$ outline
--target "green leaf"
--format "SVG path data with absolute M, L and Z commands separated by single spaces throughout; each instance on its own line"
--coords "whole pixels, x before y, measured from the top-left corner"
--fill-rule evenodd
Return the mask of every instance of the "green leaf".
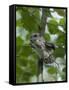
M 18 46 L 22 46 L 23 42 L 24 41 L 20 38 L 22 37 L 16 37 L 16 45 Z
M 53 9 L 61 16 L 65 16 L 65 14 L 64 9 Z
M 22 18 L 16 22 L 17 27 L 18 26 L 21 26 L 27 30 L 31 31 L 29 32 L 36 31 L 38 30 L 38 26 L 40 23 L 40 12 L 38 11 L 41 11 L 37 8 L 33 8 L 35 9 L 28 7 L 30 8 L 23 7 L 25 8 L 20 9 L 22 10 L 18 9 L 20 10 L 20 14 Z
M 49 21 L 48 24 L 48 29 L 51 34 L 55 34 L 60 31 L 58 29 L 58 24 L 56 20 L 54 19 L 53 19 Z
M 56 50 L 54 52 L 54 56 L 57 57 L 64 57 L 65 53 L 65 49 L 61 47 L 60 48 L 56 48 Z
M 62 26 L 65 31 L 66 31 L 66 22 L 65 18 L 61 18 L 63 19 L 60 19 L 59 25 Z
M 21 19 L 20 19 L 16 21 L 16 28 L 18 26 L 19 27 L 23 27 L 24 24 Z
M 26 68 L 26 66 L 23 70 L 22 67 L 23 66 L 16 65 L 16 81 L 17 83 L 21 83 L 25 82 L 28 83 L 31 76 L 31 74 L 30 69 Z
M 25 56 L 30 56 L 28 55 L 32 54 L 32 48 L 29 46 L 23 46 L 23 50 L 21 54 Z
M 59 24 L 63 26 L 64 26 L 65 22 L 64 18 L 60 19 L 60 20 Z
M 29 62 L 30 66 L 31 74 L 34 75 L 38 74 L 37 73 L 37 67 L 38 69 L 37 65 L 36 60 L 32 60 Z
M 45 35 L 44 33 L 44 37 L 46 41 L 47 39 L 49 42 L 50 39 L 50 35 L 46 33 Z
M 51 74 L 56 74 L 57 70 L 57 68 L 52 66 L 53 67 L 49 67 L 48 69 L 48 73 Z
M 63 46 L 65 46 L 66 38 L 66 34 L 62 32 L 63 33 L 59 33 L 58 39 L 56 41 L 56 45 L 61 46 L 65 45 Z
M 22 40 L 20 36 L 19 36 L 17 37 L 16 38 L 16 56 L 20 51 L 20 50 L 22 47 L 24 41 Z
M 52 18 L 48 23 L 56 26 L 58 25 L 58 21 L 57 23 L 56 19 Z
M 16 64 L 16 81 L 17 83 L 22 81 L 22 77 L 23 73 L 22 74 L 23 70 Z
M 20 54 L 19 57 L 16 57 L 16 61 L 18 65 L 23 66 L 27 66 L 28 62 L 28 58 L 23 55 L 21 56 Z

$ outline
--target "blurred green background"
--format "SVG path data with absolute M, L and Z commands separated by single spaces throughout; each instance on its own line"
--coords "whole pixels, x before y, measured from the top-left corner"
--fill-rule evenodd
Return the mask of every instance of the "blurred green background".
M 30 42 L 30 35 L 35 32 L 38 32 L 38 28 L 40 24 L 41 20 L 42 12 L 42 8 L 30 7 L 23 7 L 17 6 L 16 9 L 16 83 L 28 83 L 37 82 L 37 63 L 38 57 L 32 48 L 31 49 Z M 47 19 L 47 23 L 46 25 L 44 38 L 48 41 L 52 42 L 53 43 L 59 47 L 55 50 L 54 54 L 55 60 L 59 65 L 59 68 L 57 68 L 54 66 L 52 66 L 48 67 L 44 66 L 44 73 L 43 71 L 44 80 L 45 82 L 54 81 L 62 81 L 66 80 L 66 9 L 47 8 L 47 13 L 46 11 Z M 56 73 L 57 70 L 57 75 Z

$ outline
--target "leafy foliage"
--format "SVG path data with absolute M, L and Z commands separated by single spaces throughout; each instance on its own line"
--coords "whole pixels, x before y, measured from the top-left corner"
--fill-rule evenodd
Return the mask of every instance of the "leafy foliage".
M 57 73 L 57 68 L 53 67 L 49 67 L 48 69 L 48 73 L 52 74 Z
M 32 48 L 31 49 L 30 42 L 30 35 L 35 32 L 38 32 L 39 31 L 38 28 L 40 24 L 41 18 L 41 8 L 23 7 L 16 7 L 16 82 L 19 83 L 23 83 L 34 82 L 35 80 L 35 78 L 32 82 L 32 78 L 35 76 L 37 79 L 37 67 L 38 69 L 37 65 L 38 57 Z M 61 68 L 57 68 L 53 66 L 52 66 L 48 68 L 47 73 L 51 74 L 51 75 L 56 73 L 56 71 L 58 71 L 57 74 L 58 72 L 59 76 L 58 78 L 56 75 L 57 79 L 60 77 L 62 81 L 66 79 L 66 62 L 65 64 L 66 57 L 65 59 L 66 51 L 65 53 L 66 47 L 66 16 L 65 16 L 66 14 L 65 9 L 54 9 L 54 7 L 52 12 L 50 9 L 51 8 L 47 9 L 46 16 L 47 14 L 47 19 L 50 19 L 48 20 L 47 21 L 47 27 L 49 27 L 45 29 L 48 29 L 44 31 L 46 31 L 44 36 L 45 40 L 50 41 L 56 45 L 57 45 L 58 49 L 57 47 L 54 53 L 55 61 L 57 61 L 58 63 L 58 59 L 56 58 L 60 58 L 59 63 L 59 66 L 62 68 L 59 73 L 59 70 Z M 63 62 L 61 66 L 61 59 L 63 59 L 62 62 Z M 51 37 L 51 35 L 54 35 L 54 38 Z M 55 38 L 55 35 L 57 35 L 57 38 Z M 55 14 L 56 11 L 57 14 L 56 16 Z M 54 14 L 55 16 L 55 17 L 54 18 Z M 60 15 L 60 19 L 59 17 Z M 52 14 L 53 12 L 53 15 Z M 61 28 L 58 28 L 59 27 Z

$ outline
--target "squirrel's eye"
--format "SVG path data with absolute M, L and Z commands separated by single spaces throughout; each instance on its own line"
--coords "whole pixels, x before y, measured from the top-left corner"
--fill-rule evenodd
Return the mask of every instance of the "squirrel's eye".
M 34 35 L 34 37 L 37 37 L 37 35 Z

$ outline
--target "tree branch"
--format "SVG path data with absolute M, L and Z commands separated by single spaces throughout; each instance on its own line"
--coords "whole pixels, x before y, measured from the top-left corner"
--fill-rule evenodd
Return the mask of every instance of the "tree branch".
M 45 28 L 47 20 L 46 12 L 47 8 L 42 8 L 42 14 L 40 26 L 40 35 L 43 36 L 45 32 Z

